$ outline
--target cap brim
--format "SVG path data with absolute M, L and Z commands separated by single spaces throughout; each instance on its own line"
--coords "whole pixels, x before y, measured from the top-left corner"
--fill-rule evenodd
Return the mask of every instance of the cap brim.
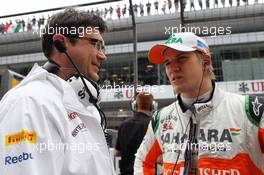
M 156 45 L 151 48 L 148 54 L 148 57 L 151 63 L 156 64 L 163 64 L 164 59 L 163 57 L 163 53 L 166 48 L 170 48 L 173 49 L 177 51 L 184 52 L 191 52 L 196 50 L 196 48 L 188 47 L 181 44 L 177 44 L 173 43 L 174 44 L 161 45 L 163 44 Z

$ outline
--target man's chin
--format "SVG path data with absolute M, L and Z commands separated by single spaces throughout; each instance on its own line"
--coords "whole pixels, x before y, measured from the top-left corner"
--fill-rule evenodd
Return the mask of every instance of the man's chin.
M 90 80 L 95 81 L 93 82 L 97 82 L 99 79 L 100 78 L 99 75 L 95 74 L 96 75 L 90 76 Z
M 98 74 L 91 74 L 87 75 L 88 74 L 84 75 L 86 78 L 95 82 L 97 82 L 99 79 L 100 78 Z
M 179 86 L 177 86 L 173 85 L 173 88 L 176 93 L 177 91 L 177 94 L 182 92 L 182 88 Z

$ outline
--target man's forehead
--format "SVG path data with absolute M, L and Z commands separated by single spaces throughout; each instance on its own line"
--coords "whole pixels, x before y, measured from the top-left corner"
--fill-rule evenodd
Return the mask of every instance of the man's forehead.
M 164 50 L 163 56 L 165 56 L 165 58 L 167 57 L 174 56 L 172 57 L 180 56 L 180 55 L 189 53 L 191 52 L 185 52 L 174 50 L 176 49 L 166 48 L 168 49 Z
M 93 33 L 88 32 L 90 33 L 87 33 L 83 36 L 85 37 L 99 40 L 101 43 L 101 44 L 105 44 L 104 40 L 101 34 L 96 32 L 91 32 Z

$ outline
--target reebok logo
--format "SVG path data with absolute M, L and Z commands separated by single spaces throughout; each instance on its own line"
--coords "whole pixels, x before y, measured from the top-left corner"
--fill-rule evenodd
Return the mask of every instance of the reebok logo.
M 15 164 L 21 162 L 28 160 L 33 159 L 32 154 L 33 153 L 27 153 L 23 152 L 21 155 L 15 156 L 6 156 L 5 159 L 5 165 Z

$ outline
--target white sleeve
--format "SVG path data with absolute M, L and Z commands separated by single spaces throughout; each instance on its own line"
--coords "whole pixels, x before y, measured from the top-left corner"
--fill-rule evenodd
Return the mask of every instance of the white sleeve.
M 155 164 L 157 160 L 157 159 L 162 153 L 162 151 L 158 142 L 155 135 L 155 131 L 154 131 L 156 127 L 153 123 L 157 122 L 153 119 L 152 120 L 149 124 L 148 129 L 140 146 L 137 151 L 137 152 L 135 156 L 134 171 L 134 175 L 154 175 L 155 173 Z
M 61 136 L 62 136 L 60 124 L 56 120 L 56 115 L 62 115 L 62 112 L 55 108 L 56 104 L 48 106 L 46 106 L 41 102 L 37 102 L 36 100 L 29 97 L 19 98 L 10 102 L 1 104 L 0 115 L 0 158 L 1 156 L 0 166 L 1 174 L 10 175 L 18 175 L 22 174 L 31 175 L 45 175 L 49 174 L 56 175 L 60 175 L 62 170 L 64 155 L 63 149 L 61 149 L 54 151 L 54 143 L 62 142 Z M 55 118 L 55 121 L 50 119 Z

